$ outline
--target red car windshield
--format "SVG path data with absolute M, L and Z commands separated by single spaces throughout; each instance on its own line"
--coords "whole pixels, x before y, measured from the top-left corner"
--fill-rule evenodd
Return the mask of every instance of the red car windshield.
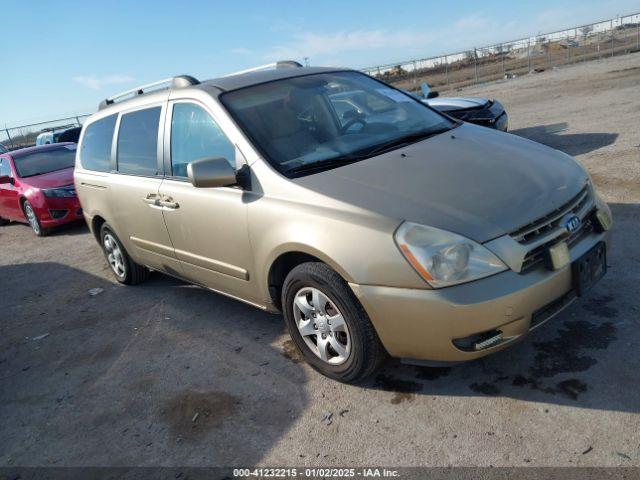
M 70 145 L 62 148 L 49 150 L 27 154 L 22 156 L 14 157 L 14 163 L 18 176 L 24 178 L 43 174 L 72 167 L 75 163 L 76 145 Z

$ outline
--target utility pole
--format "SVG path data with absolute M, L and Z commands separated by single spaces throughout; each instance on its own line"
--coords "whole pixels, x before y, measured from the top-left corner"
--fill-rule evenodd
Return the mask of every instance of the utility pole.
M 610 23 L 611 35 L 611 57 L 615 56 L 614 55 L 614 33 L 613 20 L 612 18 Z
M 445 70 L 446 84 L 448 87 L 449 83 L 448 64 L 448 58 L 445 54 Z M 639 36 L 640 34 L 640 29 L 639 31 Z M 640 36 L 639 37 L 640 39 Z
M 7 137 L 11 144 L 11 147 L 14 148 L 14 144 L 10 134 L 9 131 L 5 123 L 5 131 L 7 135 Z
M 477 50 L 474 46 L 474 62 L 475 78 L 475 82 L 477 85 L 478 81 L 478 61 Z

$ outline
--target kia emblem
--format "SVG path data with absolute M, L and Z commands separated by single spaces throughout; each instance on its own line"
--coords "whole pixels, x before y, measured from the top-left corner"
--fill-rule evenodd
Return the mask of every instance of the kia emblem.
M 568 217 L 565 223 L 565 227 L 566 229 L 570 234 L 575 232 L 580 228 L 581 224 L 581 220 L 577 215 L 573 215 L 569 217 Z

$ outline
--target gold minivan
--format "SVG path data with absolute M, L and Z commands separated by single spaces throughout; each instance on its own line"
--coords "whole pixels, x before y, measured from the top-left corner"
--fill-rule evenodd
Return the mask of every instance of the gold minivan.
M 326 376 L 346 382 L 357 381 L 372 373 L 387 355 L 420 364 L 472 360 L 511 345 L 563 309 L 604 275 L 611 215 L 608 206 L 599 198 L 585 169 L 570 156 L 526 139 L 452 119 L 388 85 L 355 70 L 302 67 L 289 61 L 202 82 L 186 75 L 147 85 L 105 100 L 84 125 L 77 154 L 75 180 L 84 215 L 119 283 L 138 284 L 154 269 L 273 312 L 282 311 L 290 335 L 308 363 Z

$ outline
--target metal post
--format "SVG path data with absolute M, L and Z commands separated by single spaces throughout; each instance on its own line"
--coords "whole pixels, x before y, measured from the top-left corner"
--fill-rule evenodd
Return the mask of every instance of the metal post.
M 448 56 L 445 55 L 445 68 L 446 84 L 448 87 L 449 83 L 448 64 Z
M 613 58 L 614 54 L 614 33 L 613 20 L 612 18 L 610 23 L 611 27 L 611 55 Z
M 414 71 L 414 84 L 417 84 L 418 77 L 417 68 L 417 64 L 415 60 L 413 61 Z
M 531 64 L 530 45 L 530 38 L 528 39 L 527 48 L 527 54 L 528 68 L 528 72 L 531 72 Z
M 5 124 L 5 129 L 7 136 L 7 137 L 11 144 L 11 147 L 14 148 L 14 144 L 10 134 L 9 131 Z
M 598 60 L 601 60 L 601 56 L 600 41 L 600 32 L 598 32 L 597 37 L 597 44 Z
M 478 60 L 477 54 L 477 50 L 474 46 L 474 62 L 475 78 L 475 82 L 477 85 L 478 81 L 478 64 L 477 60 Z
M 504 48 L 502 48 L 501 54 L 502 72 L 503 79 L 506 73 L 505 68 L 505 55 Z
M 637 36 L 636 49 L 639 50 L 640 50 L 640 22 L 638 22 L 637 31 Z

